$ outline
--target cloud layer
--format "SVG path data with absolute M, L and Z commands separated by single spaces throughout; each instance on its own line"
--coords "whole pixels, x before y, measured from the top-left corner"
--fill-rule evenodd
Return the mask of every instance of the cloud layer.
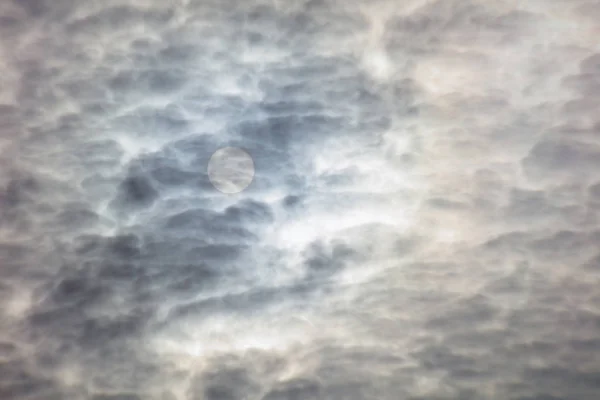
M 308 1 L 138 0 L 76 1 L 12 0 L 0 4 L 0 399 L 184 400 L 499 399 L 516 400 L 596 400 L 600 391 L 600 119 L 596 113 L 600 98 L 600 9 L 595 1 L 575 0 L 496 1 Z M 206 172 L 211 154 L 225 146 L 243 147 L 252 157 L 256 175 L 247 190 L 229 196 L 214 189 Z

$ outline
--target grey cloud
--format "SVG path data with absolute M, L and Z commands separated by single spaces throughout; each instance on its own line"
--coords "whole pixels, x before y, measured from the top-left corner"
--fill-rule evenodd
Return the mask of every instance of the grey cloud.
M 554 139 L 550 139 L 542 141 L 535 145 L 529 154 L 523 161 L 523 166 L 526 172 L 534 179 L 538 177 L 542 177 L 569 174 L 576 174 L 581 177 L 586 175 L 599 166 L 595 150 L 591 147 L 584 144 L 566 140 Z
M 260 391 L 259 387 L 246 370 L 239 368 L 229 368 L 225 367 L 220 371 L 209 372 L 202 376 L 197 376 L 188 390 L 191 399 L 229 400 L 230 399 L 235 399 L 250 395 L 257 395 Z
M 142 207 L 148 207 L 156 200 L 159 194 L 150 181 L 145 176 L 136 174 L 134 173 L 124 179 L 119 186 L 117 196 L 115 199 L 114 204 L 115 208 L 127 210 Z
M 94 396 L 93 395 L 92 400 L 139 400 L 140 398 L 138 395 L 134 394 L 99 394 Z
M 303 399 L 310 400 L 319 398 L 320 388 L 317 383 L 306 380 L 297 380 L 295 381 L 287 382 L 279 388 L 275 388 L 268 392 L 263 398 L 263 400 L 290 400 Z
M 485 3 L 468 1 L 357 2 L 317 1 L 241 3 L 211 0 L 176 2 L 117 0 L 106 3 L 26 0 L 0 6 L 0 147 L 0 397 L 10 399 L 224 400 L 393 399 L 478 399 L 493 396 L 514 400 L 595 399 L 598 392 L 597 336 L 600 326 L 597 302 L 599 187 L 596 108 L 599 64 L 594 33 L 598 27 L 592 2 Z M 212 153 L 223 146 L 240 146 L 252 156 L 256 168 L 253 184 L 239 195 L 226 196 L 212 188 L 205 169 Z

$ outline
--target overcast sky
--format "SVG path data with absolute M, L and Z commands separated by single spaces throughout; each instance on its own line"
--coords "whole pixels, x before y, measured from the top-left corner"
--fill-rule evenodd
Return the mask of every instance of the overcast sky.
M 6 0 L 0 2 L 0 399 L 11 400 L 598 400 L 600 393 L 600 3 L 595 0 Z M 224 193 L 213 186 L 207 172 L 210 157 L 223 146 L 241 148 L 253 159 L 237 162 L 221 176 L 254 176 L 250 185 L 239 193 Z

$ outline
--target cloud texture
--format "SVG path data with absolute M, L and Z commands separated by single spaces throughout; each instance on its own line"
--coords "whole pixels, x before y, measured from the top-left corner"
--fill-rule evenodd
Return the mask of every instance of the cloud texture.
M 600 395 L 600 73 L 600 8 L 594 0 L 418 0 L 408 1 L 268 0 L 83 0 L 11 0 L 0 5 L 0 399 L 165 400 L 469 400 L 597 400 Z M 237 195 L 216 191 L 207 177 L 208 160 L 217 149 L 228 146 L 242 147 L 253 157 L 255 173 L 253 184 Z

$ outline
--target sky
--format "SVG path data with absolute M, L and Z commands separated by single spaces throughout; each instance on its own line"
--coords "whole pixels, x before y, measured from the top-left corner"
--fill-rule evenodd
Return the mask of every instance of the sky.
M 600 394 L 600 4 L 595 0 L 102 0 L 6 0 L 0 3 L 0 400 L 598 400 Z M 210 173 L 215 156 L 229 165 Z M 239 188 L 214 185 L 216 176 Z M 221 156 L 228 147 L 243 158 Z

